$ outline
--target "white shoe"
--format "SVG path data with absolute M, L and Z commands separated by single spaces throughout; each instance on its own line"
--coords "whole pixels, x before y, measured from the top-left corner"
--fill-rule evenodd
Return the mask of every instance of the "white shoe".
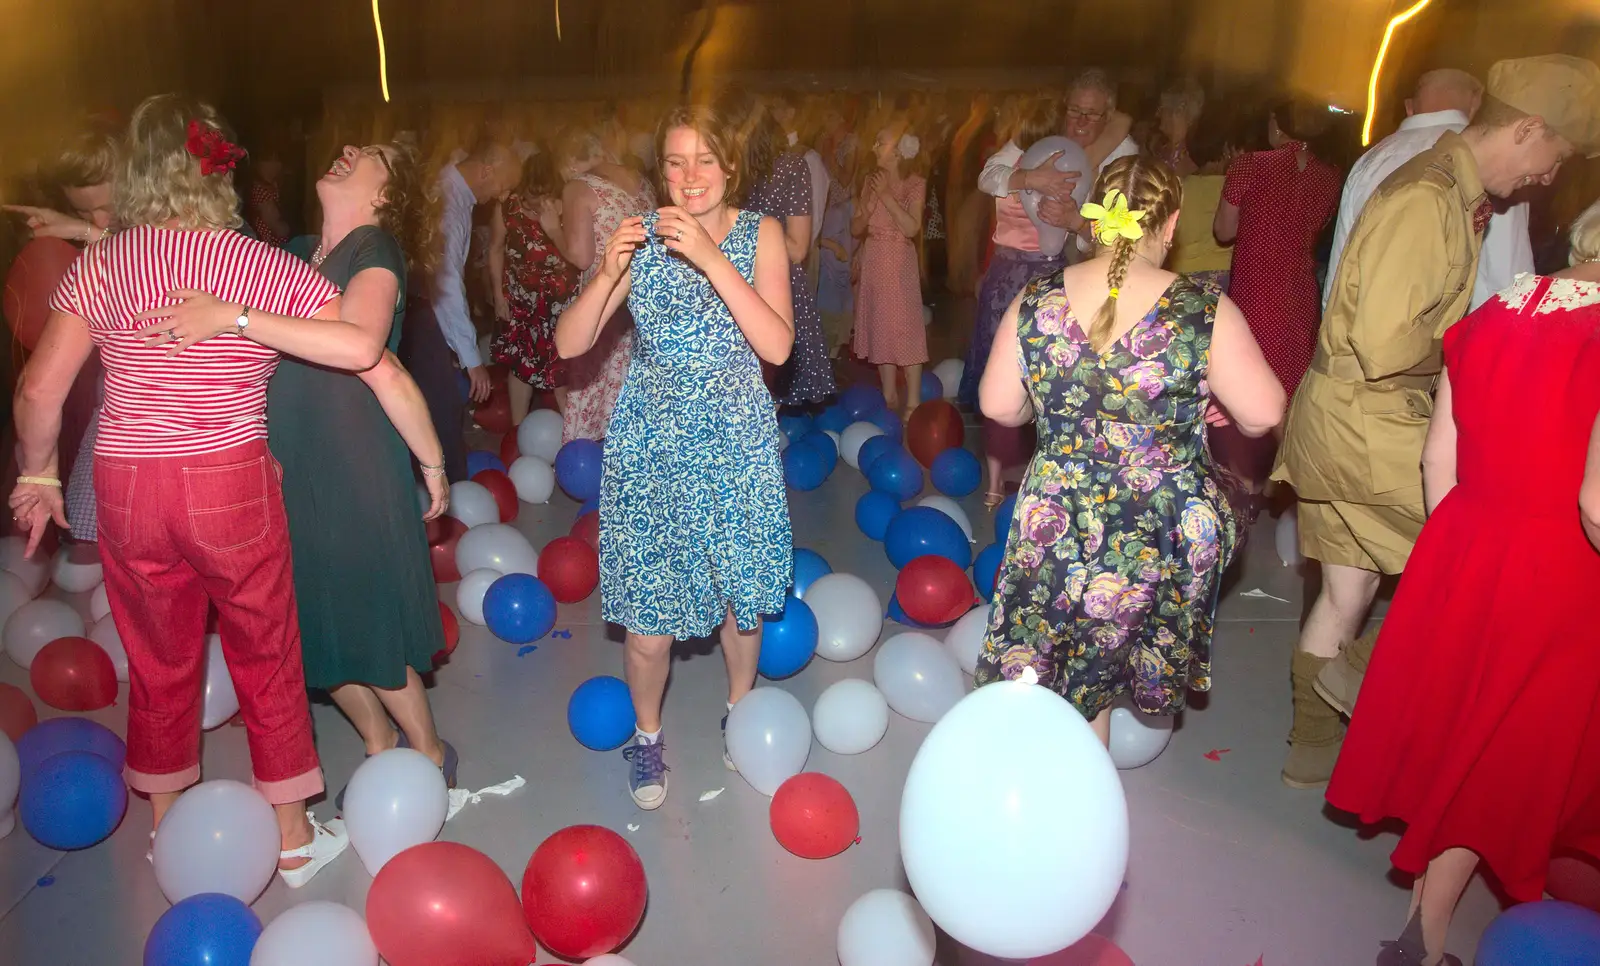
M 307 816 L 313 830 L 313 839 L 311 843 L 292 850 L 285 850 L 280 853 L 280 860 L 303 858 L 311 859 L 305 865 L 292 869 L 279 869 L 278 874 L 290 888 L 300 888 L 309 882 L 321 869 L 339 856 L 349 846 L 350 841 L 342 819 L 334 819 L 325 824 L 317 821 L 308 811 Z

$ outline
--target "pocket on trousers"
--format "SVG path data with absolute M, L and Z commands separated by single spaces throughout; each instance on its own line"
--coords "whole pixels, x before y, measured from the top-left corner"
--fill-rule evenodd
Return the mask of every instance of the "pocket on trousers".
M 126 546 L 130 539 L 133 513 L 133 495 L 137 471 L 136 465 L 109 461 L 97 457 L 93 463 L 94 487 L 96 502 L 98 539 L 108 545 L 118 547 Z
M 264 456 L 245 462 L 215 466 L 184 468 L 183 473 L 191 534 L 196 544 L 210 551 L 221 553 L 240 549 L 262 540 L 267 534 L 270 523 L 269 498 L 277 488 L 268 485 L 268 457 Z

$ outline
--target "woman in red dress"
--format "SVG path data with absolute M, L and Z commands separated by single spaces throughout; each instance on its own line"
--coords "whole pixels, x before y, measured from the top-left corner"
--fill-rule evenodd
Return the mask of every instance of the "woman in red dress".
M 1600 665 L 1594 658 L 1593 594 L 1600 581 L 1600 476 L 1600 262 L 1600 205 L 1595 205 L 1573 229 L 1573 267 L 1551 278 L 1525 275 L 1444 335 L 1445 366 L 1423 459 L 1425 497 L 1430 513 L 1388 614 L 1326 799 L 1368 823 L 1399 818 L 1407 827 L 1391 857 L 1396 869 L 1416 875 L 1407 930 L 1378 957 L 1379 966 L 1424 966 L 1457 962 L 1443 950 L 1454 907 L 1480 861 L 1518 902 L 1541 899 L 1550 857 L 1560 849 L 1600 856 Z

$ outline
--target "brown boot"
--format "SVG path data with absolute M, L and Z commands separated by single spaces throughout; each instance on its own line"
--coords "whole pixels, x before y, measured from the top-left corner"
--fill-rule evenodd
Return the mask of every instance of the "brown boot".
M 1284 783 L 1292 788 L 1309 789 L 1325 787 L 1330 780 L 1345 734 L 1345 726 L 1338 712 L 1319 696 L 1313 686 L 1317 675 L 1331 659 L 1319 657 L 1308 652 L 1296 650 L 1291 668 L 1294 716 L 1289 738 L 1290 748 L 1281 776 Z
M 1314 685 L 1316 692 L 1330 705 L 1346 716 L 1351 716 L 1380 630 L 1373 627 L 1356 640 L 1342 648 L 1340 655 L 1329 662 L 1316 677 Z

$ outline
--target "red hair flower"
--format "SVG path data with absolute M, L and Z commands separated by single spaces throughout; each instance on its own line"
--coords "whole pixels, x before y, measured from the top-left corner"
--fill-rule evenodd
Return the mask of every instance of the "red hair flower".
M 243 149 L 227 140 L 219 130 L 194 118 L 189 122 L 185 147 L 190 154 L 199 159 L 201 174 L 205 175 L 233 171 L 246 154 Z

